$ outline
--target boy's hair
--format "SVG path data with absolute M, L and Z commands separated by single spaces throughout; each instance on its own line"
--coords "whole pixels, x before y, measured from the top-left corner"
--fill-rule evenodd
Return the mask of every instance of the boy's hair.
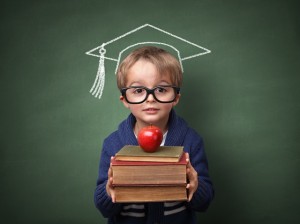
M 179 61 L 172 55 L 163 49 L 157 47 L 151 46 L 146 46 L 137 49 L 130 53 L 122 62 L 118 68 L 117 73 L 117 85 L 119 89 L 126 87 L 126 77 L 129 70 L 138 60 L 142 59 L 151 62 L 157 69 L 160 75 L 169 75 L 172 82 L 171 84 L 175 86 L 181 87 L 182 83 L 182 70 Z

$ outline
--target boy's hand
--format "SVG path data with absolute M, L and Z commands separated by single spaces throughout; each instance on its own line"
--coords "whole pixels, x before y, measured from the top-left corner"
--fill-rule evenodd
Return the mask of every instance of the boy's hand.
M 113 186 L 113 177 L 112 166 L 110 162 L 110 167 L 108 171 L 108 180 L 106 186 L 106 190 L 107 194 L 111 197 L 113 203 L 115 203 L 115 192 Z M 113 158 L 114 157 L 111 157 L 111 161 Z
M 188 183 L 186 188 L 188 189 L 188 201 L 192 201 L 191 200 L 193 196 L 198 187 L 198 176 L 197 172 L 193 167 L 190 162 L 189 155 L 190 154 L 186 153 L 187 169 L 187 173 Z

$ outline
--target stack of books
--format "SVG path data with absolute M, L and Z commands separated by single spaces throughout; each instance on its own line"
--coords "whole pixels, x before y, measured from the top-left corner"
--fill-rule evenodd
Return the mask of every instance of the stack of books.
M 116 202 L 150 202 L 173 201 L 183 201 L 187 200 L 187 195 L 186 186 L 187 182 L 186 177 L 186 158 L 183 152 L 183 147 L 173 146 L 163 146 L 153 153 L 144 152 L 139 146 L 125 146 L 117 153 L 112 161 L 113 180 L 113 184 L 115 191 Z

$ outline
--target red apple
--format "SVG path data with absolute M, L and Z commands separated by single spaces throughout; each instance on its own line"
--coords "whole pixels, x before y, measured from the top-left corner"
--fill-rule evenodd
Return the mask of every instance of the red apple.
M 163 135 L 162 131 L 158 127 L 151 125 L 146 127 L 145 127 L 140 130 L 137 137 L 140 147 L 146 152 L 155 152 L 160 145 L 163 139 Z

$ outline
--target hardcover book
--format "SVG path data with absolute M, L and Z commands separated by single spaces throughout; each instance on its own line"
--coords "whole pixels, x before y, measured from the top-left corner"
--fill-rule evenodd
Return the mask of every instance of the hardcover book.
M 125 185 L 129 186 L 136 185 L 181 185 L 186 184 L 186 157 L 184 153 L 179 162 L 147 162 L 125 161 L 118 161 L 114 158 L 112 161 L 113 181 L 113 185 L 116 186 Z
M 123 203 L 135 202 L 133 203 L 141 202 L 155 202 L 178 201 L 186 201 L 187 199 L 187 194 L 186 185 L 182 185 L 174 186 L 170 185 L 172 186 L 121 186 L 115 187 L 115 192 L 116 202 Z
M 139 146 L 125 145 L 117 154 L 116 152 L 115 158 L 116 160 L 125 161 L 137 161 L 168 162 L 178 162 L 180 159 L 183 153 L 183 147 L 181 146 L 160 146 L 155 152 L 151 153 L 146 152 L 142 150 Z

